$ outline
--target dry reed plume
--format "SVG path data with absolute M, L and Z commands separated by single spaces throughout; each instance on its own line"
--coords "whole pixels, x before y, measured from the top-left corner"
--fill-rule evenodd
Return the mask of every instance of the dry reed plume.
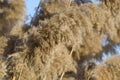
M 85 69 L 85 73 L 84 78 L 86 78 L 81 80 L 119 80 L 120 78 L 120 62 L 119 64 L 120 60 L 120 55 L 113 55 L 113 56 L 108 58 L 106 61 L 102 62 L 98 65 L 95 66 L 94 64 L 92 68 L 92 65 L 87 65 L 87 67 Z
M 36 26 L 31 28 L 30 28 L 26 25 L 25 25 L 21 27 L 13 28 L 8 37 L 1 37 L 0 39 L 1 39 L 0 43 L 5 45 L 0 46 L 0 50 L 1 52 L 0 54 L 3 54 L 5 58 L 6 64 L 6 74 L 4 74 L 4 79 L 7 80 L 71 80 L 76 80 L 81 77 L 79 74 L 81 70 L 79 72 L 79 68 L 85 60 L 89 60 L 89 59 L 94 57 L 97 58 L 101 58 L 102 54 L 102 47 L 103 49 L 102 43 L 105 38 L 109 41 L 111 45 L 120 43 L 119 32 L 120 28 L 119 26 L 120 22 L 119 18 L 120 14 L 119 5 L 120 1 L 118 0 L 113 1 L 112 4 L 108 4 L 113 0 L 103 0 L 103 4 L 99 5 L 92 3 L 87 3 L 79 6 L 77 5 L 69 5 L 71 6 L 65 8 L 66 4 L 58 4 L 61 2 L 58 0 L 53 0 L 53 2 L 49 3 L 42 3 L 43 9 L 43 20 L 39 17 L 32 22 L 34 23 L 35 21 Z M 39 13 L 37 16 L 41 16 L 39 11 Z M 106 66 L 102 69 L 106 70 Z M 119 68 L 115 68 L 116 70 L 118 69 L 119 71 Z M 85 73 L 85 74 L 89 73 L 89 71 Z M 116 80 L 118 79 L 114 79 L 112 80 Z M 11 12 L 9 15 L 12 14 Z M 37 19 L 37 24 L 36 22 Z M 114 59 L 109 59 L 112 60 Z M 106 74 L 107 76 L 107 71 Z
M 15 25 L 19 25 L 17 24 L 24 18 L 22 18 L 24 13 L 25 13 L 24 7 L 25 7 L 24 1 L 22 0 L 16 0 L 18 1 L 12 0 L 0 0 L 0 35 L 4 35 L 9 32 L 10 32 L 10 31 Z

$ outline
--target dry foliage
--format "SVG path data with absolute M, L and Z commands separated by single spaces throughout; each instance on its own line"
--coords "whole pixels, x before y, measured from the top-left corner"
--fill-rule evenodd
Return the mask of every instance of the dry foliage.
M 22 18 L 24 13 L 25 13 L 24 7 L 25 7 L 24 1 L 22 0 L 16 0 L 18 1 L 14 0 L 0 0 L 0 35 L 6 35 L 4 34 L 10 32 L 11 29 L 16 25 L 18 25 L 19 21 L 20 21 L 24 18 Z
M 7 43 L 8 39 L 5 37 L 0 37 L 0 55 L 2 56 L 4 53 L 6 45 L 7 47 Z
M 3 80 L 4 80 L 4 76 L 8 73 L 5 72 L 7 71 L 6 66 L 6 61 L 2 58 L 4 57 L 0 56 L 0 79 Z
M 32 26 L 32 28 L 29 28 L 28 25 L 24 25 L 21 27 L 14 27 L 10 33 L 10 35 L 6 37 L 0 37 L 0 44 L 5 44 L 0 46 L 0 54 L 5 56 L 6 74 L 2 75 L 1 79 L 3 78 L 6 80 L 76 80 L 81 77 L 79 74 L 82 70 L 79 71 L 79 69 L 84 61 L 84 60 L 88 60 L 94 57 L 97 58 L 101 58 L 103 49 L 102 43 L 105 38 L 111 42 L 108 44 L 116 44 L 120 43 L 119 33 L 120 28 L 119 26 L 120 22 L 119 18 L 120 14 L 119 5 L 120 1 L 116 0 L 112 2 L 111 4 L 112 0 L 104 0 L 102 5 L 97 5 L 93 3 L 89 3 L 78 6 L 79 5 L 68 5 L 65 3 L 61 4 L 61 0 L 51 0 L 51 2 L 46 3 L 42 3 L 43 9 L 43 20 L 39 17 L 32 22 L 34 23 L 35 21 L 36 27 Z M 8 19 L 13 20 L 12 25 L 18 20 L 20 19 L 21 15 L 22 13 L 23 15 L 24 6 L 22 2 L 16 1 L 12 0 L 14 1 L 8 4 L 14 5 L 12 4 L 18 4 L 13 6 L 15 9 L 15 15 L 11 12 L 7 15 L 0 19 L 0 20 L 5 22 L 8 23 L 4 20 Z M 107 60 L 105 64 L 113 64 L 114 61 L 116 66 L 118 62 L 113 59 L 109 59 L 111 60 Z M 97 70 L 107 70 L 106 65 L 104 66 L 95 66 Z M 82 73 L 84 73 L 86 77 L 84 78 L 87 79 L 91 74 L 90 70 L 86 72 L 86 71 Z M 104 80 L 104 78 L 100 76 L 99 80 Z M 105 72 L 108 77 L 109 80 L 109 73 Z M 8 10 L 4 12 L 10 11 L 9 10 L 9 7 L 4 9 L 8 9 Z M 6 25 L 6 27 L 9 27 L 9 25 L 3 24 L 2 25 Z M 119 80 L 117 78 L 117 76 L 116 79 L 113 78 L 113 80 Z M 114 69 L 119 70 L 119 66 L 117 69 L 117 67 Z M 1 5 L 3 3 L 2 0 L 0 2 Z M 17 8 L 19 4 L 19 9 L 15 8 L 16 6 Z M 0 8 L 0 9 L 4 11 L 3 6 L 3 8 Z M 110 68 L 111 71 L 115 68 Z M 38 17 L 39 15 L 41 16 L 39 11 Z M 12 16 L 10 17 L 6 17 L 10 15 Z M 21 12 L 18 11 L 20 10 Z
M 95 66 L 96 65 L 87 65 L 85 69 L 85 73 L 84 76 L 85 80 L 119 80 L 120 78 L 120 62 L 119 64 L 120 60 L 120 55 L 115 55 L 111 57 L 110 57 L 105 61 L 101 62 L 100 64 Z M 83 78 L 82 80 L 84 80 Z

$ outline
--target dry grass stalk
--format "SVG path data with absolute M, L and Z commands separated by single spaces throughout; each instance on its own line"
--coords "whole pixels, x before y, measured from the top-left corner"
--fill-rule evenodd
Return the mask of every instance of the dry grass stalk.
M 62 76 L 61 74 L 60 80 L 62 80 L 65 73 L 63 70 Z M 73 47 L 72 49 L 69 56 L 72 56 L 73 51 Z

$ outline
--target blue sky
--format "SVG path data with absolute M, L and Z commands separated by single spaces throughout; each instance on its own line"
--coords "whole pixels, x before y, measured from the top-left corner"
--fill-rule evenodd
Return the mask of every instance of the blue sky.
M 96 3 L 97 4 L 101 3 L 100 2 L 99 0 L 91 0 L 91 1 Z
M 35 10 L 38 5 L 40 0 L 25 0 L 26 4 L 26 10 L 28 17 L 28 21 L 26 22 L 29 22 L 31 18 L 31 16 L 32 18 L 35 12 Z

